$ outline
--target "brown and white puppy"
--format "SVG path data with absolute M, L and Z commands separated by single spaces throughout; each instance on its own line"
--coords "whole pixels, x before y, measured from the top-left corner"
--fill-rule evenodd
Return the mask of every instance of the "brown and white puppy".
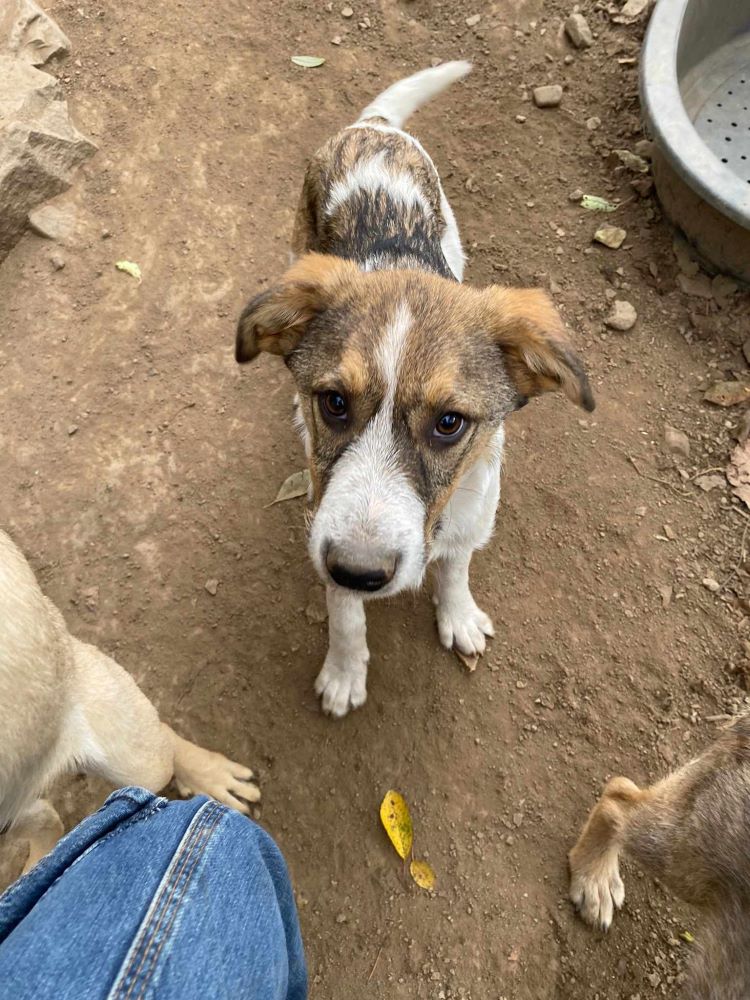
M 140 785 L 157 792 L 174 776 L 182 795 L 205 793 L 247 814 L 247 802 L 257 801 L 260 796 L 249 769 L 184 740 L 159 720 L 158 713 L 124 669 L 96 648 L 71 636 L 58 609 L 43 595 L 25 558 L 7 535 L 0 530 L 0 832 L 31 842 L 26 871 L 51 849 L 64 831 L 59 816 L 50 803 L 42 798 L 57 777 L 76 771 L 100 775 L 115 785 Z
M 423 71 L 390 87 L 364 111 L 357 122 L 325 143 L 308 164 L 292 245 L 299 258 L 277 284 L 252 300 L 242 314 L 237 331 L 236 359 L 245 363 L 264 351 L 284 357 L 298 388 L 298 420 L 304 439 L 312 479 L 311 559 L 327 586 L 330 648 L 315 685 L 325 711 L 340 717 L 365 702 L 368 655 L 363 598 L 389 595 L 421 585 L 428 563 L 435 563 L 437 622 L 441 641 L 468 656 L 481 654 L 493 626 L 469 591 L 469 563 L 474 550 L 489 541 L 498 500 L 505 417 L 532 396 L 558 389 L 589 411 L 594 405 L 586 374 L 572 350 L 559 315 L 543 291 L 494 287 L 477 290 L 462 285 L 464 260 L 456 223 L 432 161 L 418 141 L 400 128 L 405 118 L 431 97 L 470 71 L 469 63 L 453 62 Z
M 738 718 L 703 755 L 649 788 L 641 789 L 625 777 L 611 779 L 588 819 L 576 845 L 570 853 L 571 897 L 585 921 L 607 931 L 615 910 L 623 905 L 624 889 L 619 872 L 618 855 L 622 851 L 633 857 L 646 872 L 658 878 L 680 897 L 704 910 L 697 951 L 689 968 L 683 996 L 692 1000 L 747 1000 L 750 996 L 750 714 Z

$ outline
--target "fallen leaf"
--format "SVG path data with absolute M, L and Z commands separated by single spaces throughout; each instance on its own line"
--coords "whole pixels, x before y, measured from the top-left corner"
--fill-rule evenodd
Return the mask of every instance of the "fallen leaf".
M 684 931 L 680 933 L 680 937 L 687 942 L 692 944 L 695 940 L 694 936 L 688 931 Z
M 128 274 L 140 283 L 142 279 L 141 271 L 138 264 L 127 260 L 115 261 L 115 268 Z
M 580 202 L 583 208 L 593 211 L 612 212 L 616 210 L 617 206 L 605 199 L 597 196 L 584 194 Z
M 739 381 L 722 381 L 713 384 L 704 395 L 704 400 L 719 406 L 726 407 L 737 405 L 750 399 L 750 384 Z
M 291 61 L 296 65 L 306 68 L 315 68 L 322 65 L 327 61 L 324 57 L 301 55 L 299 56 L 292 56 Z
M 732 451 L 726 471 L 726 477 L 732 487 L 732 492 L 750 508 L 750 439 L 742 444 L 738 444 Z
M 476 654 L 469 656 L 454 648 L 454 652 L 457 657 L 470 673 L 475 671 L 479 658 L 478 654 Z
M 613 249 L 619 249 L 625 241 L 627 233 L 623 228 L 608 226 L 603 226 L 595 232 L 594 237 L 595 241 Z
M 308 469 L 304 469 L 289 476 L 282 484 L 274 500 L 270 503 L 265 505 L 264 510 L 275 504 L 306 495 L 310 485 L 310 474 Z
M 380 813 L 381 821 L 395 849 L 401 858 L 405 860 L 411 852 L 413 841 L 413 828 L 411 816 L 405 800 L 399 792 L 394 790 L 388 790 L 381 804 Z
M 419 887 L 428 890 L 434 889 L 436 878 L 434 871 L 429 864 L 425 861 L 412 860 L 410 867 L 410 873 L 412 878 Z
M 695 478 L 694 481 L 699 488 L 705 492 L 709 492 L 716 488 L 723 487 L 725 484 L 725 477 L 718 475 L 703 475 Z

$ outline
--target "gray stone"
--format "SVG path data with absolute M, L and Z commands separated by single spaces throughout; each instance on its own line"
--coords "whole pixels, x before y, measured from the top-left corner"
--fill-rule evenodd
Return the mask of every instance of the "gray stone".
M 0 7 L 0 47 L 6 52 L 34 66 L 41 66 L 54 55 L 66 55 L 70 48 L 70 42 L 55 22 L 32 0 L 2 0 Z
M 537 107 L 542 108 L 556 108 L 561 102 L 563 91 L 562 86 L 555 84 L 553 85 L 545 85 L 537 87 L 533 91 L 533 98 Z
M 578 49 L 592 47 L 594 40 L 591 30 L 585 17 L 579 13 L 573 13 L 567 19 L 564 24 L 565 31 L 573 45 Z
M 621 332 L 625 332 L 631 329 L 635 324 L 637 320 L 637 312 L 630 302 L 622 300 L 615 300 L 612 310 L 605 320 L 606 325 L 611 328 Z
M 673 454 L 678 455 L 686 459 L 690 457 L 690 443 L 686 434 L 670 425 L 665 424 L 664 429 L 664 438 L 667 449 Z
M 75 129 L 71 121 L 57 81 L 19 57 L 0 54 L 0 262 L 7 254 L 26 228 L 28 215 L 45 201 L 70 188 L 75 169 L 96 151 L 97 146 Z

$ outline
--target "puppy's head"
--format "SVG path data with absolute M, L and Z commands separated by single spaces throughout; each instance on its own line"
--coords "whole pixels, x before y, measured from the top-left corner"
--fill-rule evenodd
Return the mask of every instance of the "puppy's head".
M 295 264 L 276 286 L 254 298 L 242 313 L 237 332 L 236 359 L 246 363 L 262 351 L 282 355 L 297 381 L 306 431 L 315 505 L 309 549 L 321 578 L 352 590 L 390 594 L 420 584 L 442 513 L 463 474 L 482 456 L 491 457 L 504 416 L 536 395 L 558 389 L 584 409 L 593 410 L 594 403 L 587 377 L 567 338 L 561 320 L 545 292 L 495 287 L 478 290 L 419 271 L 361 272 L 354 263 L 328 255 L 308 254 Z

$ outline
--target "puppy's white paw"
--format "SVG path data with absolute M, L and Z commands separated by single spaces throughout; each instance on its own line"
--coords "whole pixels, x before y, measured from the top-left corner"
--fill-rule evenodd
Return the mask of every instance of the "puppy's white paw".
M 258 802 L 262 796 L 254 780 L 253 772 L 248 768 L 227 758 L 223 755 L 188 743 L 187 748 L 183 746 L 175 756 L 175 782 L 181 795 L 187 797 L 197 794 L 206 794 L 222 804 L 229 806 L 246 815 L 250 813 L 248 803 Z
M 437 625 L 440 641 L 448 649 L 456 648 L 466 656 L 474 656 L 483 654 L 486 646 L 486 636 L 494 636 L 494 630 L 491 620 L 476 604 L 469 593 L 462 601 L 438 601 L 436 612 Z
M 619 873 L 619 866 L 615 857 L 614 861 L 604 861 L 595 872 L 574 871 L 571 876 L 570 897 L 584 921 L 601 930 L 607 931 L 611 925 L 615 910 L 622 907 L 625 896 L 624 886 Z
M 367 657 L 342 660 L 334 656 L 329 652 L 322 668 L 315 682 L 315 693 L 320 696 L 323 712 L 337 718 L 345 716 L 350 710 L 361 707 L 366 700 Z

